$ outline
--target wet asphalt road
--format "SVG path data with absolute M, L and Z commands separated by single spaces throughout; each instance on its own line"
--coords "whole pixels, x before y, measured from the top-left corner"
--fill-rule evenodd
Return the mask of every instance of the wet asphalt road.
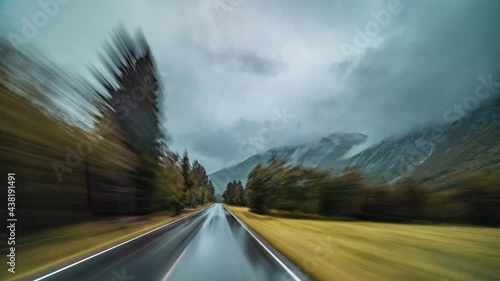
M 41 275 L 38 280 L 56 280 L 133 281 L 164 281 L 169 280 L 176 281 L 205 280 L 209 281 L 240 280 L 260 281 L 271 280 L 309 280 L 304 274 L 269 245 L 260 239 L 263 245 L 254 238 L 255 234 L 251 234 L 220 204 L 214 204 L 209 208 L 124 244 L 83 260 L 76 264 L 69 265 L 58 271 L 46 273 L 51 276 Z

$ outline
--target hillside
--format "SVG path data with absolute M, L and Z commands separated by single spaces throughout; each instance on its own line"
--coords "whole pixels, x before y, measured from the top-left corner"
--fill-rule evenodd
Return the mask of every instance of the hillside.
M 255 166 L 266 161 L 274 154 L 285 160 L 292 165 L 311 167 L 317 167 L 320 163 L 326 159 L 332 159 L 336 160 L 344 155 L 354 146 L 362 143 L 368 139 L 366 135 L 358 133 L 333 133 L 318 141 L 317 143 L 292 146 L 285 146 L 271 149 L 260 154 L 254 155 L 240 163 L 209 175 L 216 189 L 216 193 L 222 194 L 228 182 L 234 180 L 240 180 L 245 184 L 249 173 Z
M 459 177 L 466 173 L 475 173 L 485 175 L 498 173 L 500 169 L 500 107 L 496 106 L 483 109 L 475 112 L 468 117 L 463 119 L 461 124 L 454 128 L 450 128 L 447 132 L 445 141 L 437 145 L 434 152 L 422 165 L 416 167 L 412 174 L 415 176 L 432 185 L 447 186 L 450 184 L 450 179 Z
M 349 158 L 342 158 L 352 147 L 365 141 L 368 136 L 357 133 L 333 133 L 314 144 L 282 147 L 271 149 L 263 153 L 255 155 L 238 164 L 209 175 L 216 186 L 217 192 L 223 192 L 227 183 L 232 180 L 240 180 L 245 183 L 249 172 L 258 164 L 267 161 L 273 153 L 286 160 L 290 164 L 299 166 L 314 167 L 334 173 L 340 173 L 348 168 L 354 168 L 363 172 L 369 179 L 381 182 L 391 182 L 403 176 L 412 175 L 432 185 L 448 186 L 448 178 L 455 178 L 466 172 L 490 174 L 500 169 L 500 108 L 498 104 L 485 106 L 473 112 L 453 124 L 413 129 L 407 134 L 397 137 L 392 137 L 372 146 Z
M 346 160 L 335 161 L 330 167 L 322 167 L 335 172 L 340 172 L 347 168 L 356 168 L 362 171 L 367 177 L 377 180 L 390 182 L 402 176 L 411 175 L 421 179 L 430 185 L 449 186 L 449 179 L 460 177 L 466 172 L 470 173 L 491 174 L 500 169 L 500 108 L 496 106 L 486 106 L 466 116 L 451 126 L 430 127 L 412 131 L 403 137 L 387 139 L 377 145 L 373 146 Z

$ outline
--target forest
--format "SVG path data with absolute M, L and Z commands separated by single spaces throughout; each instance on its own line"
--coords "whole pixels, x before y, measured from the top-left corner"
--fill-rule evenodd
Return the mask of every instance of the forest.
M 325 171 L 289 165 L 274 155 L 267 163 L 255 167 L 249 175 L 245 189 L 240 182 L 230 182 L 224 194 L 225 202 L 232 205 L 249 206 L 251 211 L 260 214 L 272 214 L 311 218 L 331 218 L 343 220 L 364 220 L 371 221 L 470 224 L 494 226 L 500 225 L 500 179 L 496 176 L 486 177 L 472 174 L 468 174 L 456 179 L 453 188 L 441 189 L 430 189 L 415 178 L 405 177 L 394 183 L 374 183 L 364 178 L 363 174 L 353 169 L 347 170 L 341 175 L 333 175 Z
M 215 200 L 214 188 L 203 166 L 197 161 L 190 161 L 187 151 L 181 156 L 167 147 L 168 137 L 165 129 L 164 118 L 165 97 L 160 74 L 148 43 L 140 31 L 133 35 L 120 26 L 115 29 L 100 56 L 100 65 L 89 69 L 94 79 L 86 79 L 59 66 L 37 50 L 15 48 L 5 41 L 0 41 L 0 104 L 0 121 L 1 170 L 3 174 L 16 173 L 16 199 L 18 226 L 22 231 L 35 231 L 97 218 L 105 216 L 145 214 L 162 210 L 168 210 L 177 213 L 188 207 L 195 207 Z

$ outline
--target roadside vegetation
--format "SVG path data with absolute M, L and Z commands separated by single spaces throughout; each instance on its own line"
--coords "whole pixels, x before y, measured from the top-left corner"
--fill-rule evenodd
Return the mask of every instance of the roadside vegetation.
M 381 280 L 416 280 L 496 280 L 500 274 L 498 263 L 500 259 L 500 228 L 460 226 L 448 226 L 384 223 L 375 222 L 296 219 L 257 214 L 244 207 L 226 206 L 239 218 L 309 275 L 318 280 Z
M 223 197 L 224 201 L 228 204 L 239 206 L 246 206 L 247 202 L 247 194 L 245 190 L 241 181 L 233 181 L 229 183 L 228 182 L 226 190 L 223 193 Z
M 396 222 L 412 222 L 470 224 L 492 226 L 500 226 L 500 178 L 496 176 L 463 175 L 455 180 L 453 188 L 443 189 L 431 189 L 412 178 L 403 178 L 392 184 L 377 184 L 366 181 L 361 173 L 349 169 L 337 177 L 325 171 L 287 165 L 285 161 L 273 157 L 266 163 L 255 167 L 249 175 L 245 190 L 236 183 L 229 183 L 225 193 L 225 203 L 242 206 L 247 203 L 251 211 L 260 214 L 269 214 L 274 210 L 293 217 L 310 217 L 319 216 L 333 219 Z
M 224 198 L 228 208 L 244 222 L 309 275 L 318 280 L 496 280 L 500 274 L 498 263 L 500 259 L 500 229 L 484 226 L 500 226 L 500 178 L 494 175 L 486 176 L 464 174 L 454 179 L 452 188 L 432 188 L 411 177 L 401 178 L 390 184 L 371 183 L 355 170 L 346 170 L 340 176 L 311 168 L 295 167 L 276 157 L 272 157 L 267 163 L 255 167 L 249 175 L 246 189 L 234 182 L 227 185 Z
M 191 162 L 186 151 L 182 157 L 168 148 L 163 115 L 164 97 L 161 79 L 149 46 L 142 34 L 131 35 L 120 26 L 113 34 L 101 56 L 104 69 L 91 69 L 96 81 L 87 80 L 58 66 L 38 52 L 16 49 L 7 42 L 0 40 L 0 122 L 0 170 L 3 174 L 16 173 L 16 209 L 15 216 L 20 222 L 15 226 L 20 236 L 46 229 L 97 219 L 102 216 L 147 214 L 160 211 L 180 212 L 186 207 L 195 207 L 215 200 L 215 190 L 202 165 L 196 161 Z M 2 202 L 7 202 L 6 193 L 2 193 Z M 7 208 L 2 208 L 0 213 L 6 215 Z
M 5 270 L 0 273 L 0 280 L 13 281 L 22 280 L 26 280 L 31 277 L 41 274 L 53 268 L 74 262 L 159 227 L 168 223 L 186 216 L 209 206 L 211 202 L 206 205 L 201 205 L 196 208 L 185 208 L 181 214 L 176 214 L 172 212 L 160 212 L 152 214 L 139 216 L 108 217 L 95 221 L 91 221 L 44 230 L 30 235 L 24 236 L 18 241 L 17 252 L 17 258 L 23 262 L 19 267 L 19 272 L 15 274 L 11 274 Z
M 85 256 L 130 238 L 179 217 L 199 207 L 215 201 L 215 190 L 202 165 L 190 159 L 186 151 L 182 157 L 168 148 L 163 114 L 164 96 L 161 79 L 148 43 L 141 33 L 132 35 L 119 26 L 114 32 L 101 57 L 103 67 L 91 69 L 95 79 L 87 79 L 60 67 L 35 50 L 17 49 L 0 38 L 0 170 L 1 174 L 16 173 L 15 206 L 3 204 L 0 213 L 3 217 L 17 218 L 16 231 L 15 252 L 17 260 L 15 280 L 24 280 L 33 274 Z M 7 202 L 7 192 L 1 192 L 1 202 Z M 0 274 L 0 280 L 7 280 L 6 270 Z M 10 248 L 4 247 L 0 253 L 6 255 Z

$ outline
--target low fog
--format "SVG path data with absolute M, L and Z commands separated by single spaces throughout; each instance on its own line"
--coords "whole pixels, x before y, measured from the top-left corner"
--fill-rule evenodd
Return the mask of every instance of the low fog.
M 149 40 L 163 76 L 167 94 L 165 115 L 171 148 L 180 152 L 186 149 L 211 172 L 246 159 L 254 152 L 261 152 L 276 146 L 316 142 L 322 137 L 334 132 L 360 132 L 368 135 L 368 145 L 388 137 L 404 133 L 415 127 L 445 122 L 457 109 L 456 105 L 467 104 L 467 97 L 474 95 L 477 85 L 489 79 L 499 81 L 500 38 L 498 34 L 500 2 L 487 0 L 467 1 L 333 1 L 325 0 L 307 1 L 295 0 L 285 1 L 249 0 L 232 1 L 214 0 L 182 1 L 71 1 L 61 6 L 29 39 L 24 36 L 26 21 L 43 8 L 36 0 L 28 4 L 13 0 L 0 2 L 1 30 L 9 39 L 21 37 L 26 48 L 36 47 L 61 64 L 75 69 L 85 77 L 90 77 L 89 66 L 97 62 L 102 41 L 119 22 L 133 30 L 140 27 Z M 251 141 L 255 143 L 253 151 L 241 148 Z

